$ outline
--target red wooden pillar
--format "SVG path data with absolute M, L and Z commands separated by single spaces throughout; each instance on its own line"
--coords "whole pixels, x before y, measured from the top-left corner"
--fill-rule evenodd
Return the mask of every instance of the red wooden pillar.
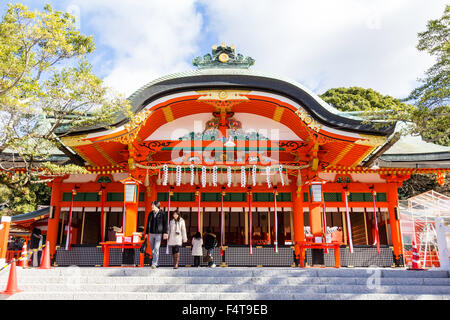
M 0 222 L 0 267 L 2 267 L 6 260 L 6 256 L 8 244 L 9 234 L 11 221 L 11 217 L 7 216 L 2 216 Z
M 125 229 L 124 236 L 129 237 L 131 237 L 133 234 L 137 229 L 137 225 L 138 205 L 138 201 L 137 203 L 131 204 L 126 204 Z
M 303 204 L 303 199 L 302 186 L 299 186 L 294 193 L 293 212 L 293 219 L 295 251 L 296 264 L 299 265 L 300 261 L 300 254 L 302 249 L 300 248 L 299 243 L 305 241 L 304 225 Z
M 309 206 L 310 226 L 311 234 L 314 236 L 321 236 L 323 232 L 322 224 L 321 203 L 313 203 L 310 199 Z
M 388 191 L 387 193 L 388 197 L 388 201 L 389 221 L 390 225 L 393 248 L 394 254 L 394 262 L 396 266 L 404 266 L 403 257 L 403 246 L 401 234 L 398 207 L 398 182 L 388 182 Z
M 58 233 L 60 217 L 60 212 L 61 208 L 60 203 L 62 195 L 61 186 L 62 188 L 62 178 L 55 178 L 52 183 L 52 188 L 50 206 L 53 207 L 53 211 L 52 215 L 48 218 L 47 241 L 49 242 L 50 254 L 52 260 L 55 254 L 56 249 L 56 245 Z

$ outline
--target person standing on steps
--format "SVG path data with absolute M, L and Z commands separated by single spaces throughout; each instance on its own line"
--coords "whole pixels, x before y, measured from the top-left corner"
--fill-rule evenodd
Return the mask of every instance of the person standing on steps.
M 168 245 L 171 246 L 173 258 L 174 269 L 178 269 L 179 264 L 180 252 L 180 248 L 183 242 L 187 242 L 186 228 L 184 220 L 176 209 L 172 214 L 172 218 L 169 223 Z
M 160 202 L 156 200 L 152 202 L 152 211 L 149 213 L 145 231 L 145 242 L 148 236 L 150 246 L 152 251 L 152 268 L 155 269 L 158 265 L 160 244 L 162 239 L 167 239 L 168 235 L 168 230 L 166 213 L 160 208 Z
M 203 243 L 202 236 L 200 232 L 197 232 L 192 239 L 192 255 L 194 258 L 194 267 L 200 267 L 200 258 L 202 257 L 203 253 L 202 247 Z
M 32 256 L 32 266 L 35 267 L 39 267 L 42 253 L 42 249 L 43 237 L 40 229 L 36 228 L 33 228 L 30 240 L 30 250 L 33 250 Z M 35 248 L 40 250 L 35 251 L 34 252 Z
M 216 267 L 215 263 L 214 263 L 212 254 L 213 250 L 217 245 L 217 238 L 215 234 L 210 231 L 212 230 L 208 229 L 205 238 L 205 249 L 207 250 L 207 254 L 206 258 L 208 263 L 208 267 L 212 267 L 212 268 Z

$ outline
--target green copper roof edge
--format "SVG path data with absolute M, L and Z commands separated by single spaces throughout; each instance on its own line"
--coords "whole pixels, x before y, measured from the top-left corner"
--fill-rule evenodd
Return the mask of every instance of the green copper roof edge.
M 36 218 L 44 215 L 48 215 L 50 212 L 50 207 L 48 206 L 34 211 L 18 215 L 12 216 L 11 217 L 11 222 L 17 222 L 24 221 Z

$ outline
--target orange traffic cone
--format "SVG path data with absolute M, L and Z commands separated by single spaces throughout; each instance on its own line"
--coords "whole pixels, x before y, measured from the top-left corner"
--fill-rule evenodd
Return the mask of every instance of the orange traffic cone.
M 21 253 L 20 266 L 25 269 L 26 268 L 28 267 L 27 247 L 27 246 L 26 242 L 24 242 L 22 251 Z
M 412 268 L 407 269 L 410 270 L 424 270 L 420 268 L 419 253 L 416 245 L 414 241 L 412 244 Z
M 17 288 L 17 282 L 16 265 L 16 261 L 17 260 L 13 259 L 10 267 L 10 271 L 7 285 L 6 290 L 0 293 L 0 294 L 11 295 L 22 291 Z
M 41 260 L 39 269 L 52 269 L 51 267 L 50 260 L 49 243 L 47 240 L 45 247 Z

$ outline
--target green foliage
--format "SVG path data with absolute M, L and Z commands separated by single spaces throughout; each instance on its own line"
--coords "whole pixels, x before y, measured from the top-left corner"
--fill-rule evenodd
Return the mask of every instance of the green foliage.
M 425 51 L 436 58 L 436 62 L 425 74 L 425 78 L 420 79 L 422 85 L 414 90 L 407 99 L 415 101 L 417 105 L 422 107 L 431 108 L 442 106 L 448 106 L 450 98 L 450 34 L 450 5 L 447 5 L 443 15 L 440 19 L 430 20 L 427 25 L 427 30 L 418 34 L 419 38 L 417 49 L 421 51 Z M 447 109 L 447 117 L 449 115 Z
M 38 205 L 49 205 L 50 203 L 51 189 L 44 183 L 39 183 L 35 184 L 30 184 L 27 186 L 10 187 L 6 184 L 0 184 L 0 215 L 8 215 L 10 216 L 30 212 L 36 210 Z
M 413 196 L 432 190 L 445 195 L 450 196 L 450 176 L 448 173 L 445 182 L 442 186 L 437 183 L 435 175 L 423 174 L 413 174 L 410 179 L 404 182 L 401 188 L 398 189 L 399 199 L 401 200 L 405 200 Z
M 378 112 L 395 109 L 401 107 L 406 107 L 399 100 L 387 95 L 385 96 L 372 89 L 366 89 L 359 87 L 353 87 L 347 88 L 341 87 L 328 90 L 320 96 L 324 101 L 330 104 L 339 110 L 347 112 L 373 110 Z
M 44 162 L 61 147 L 59 136 L 77 128 L 102 124 L 107 127 L 120 113 L 130 117 L 130 103 L 123 97 L 115 93 L 104 85 L 102 80 L 93 73 L 91 65 L 87 61 L 87 55 L 95 50 L 93 38 L 79 32 L 75 26 L 75 18 L 67 13 L 56 11 L 47 4 L 42 11 L 31 11 L 23 4 L 10 4 L 0 22 L 0 152 L 11 153 L 24 164 L 25 174 L 19 176 L 10 174 L 13 170 L 7 163 L 0 163 L 0 169 L 4 170 L 0 177 L 0 214 L 17 214 L 35 210 L 37 205 L 49 204 L 50 190 L 45 183 L 58 176 L 70 173 L 86 173 L 86 170 L 75 165 L 59 165 L 54 163 Z
M 82 34 L 75 28 L 75 18 L 67 13 L 56 11 L 47 4 L 42 11 L 31 11 L 23 4 L 10 4 L 0 24 L 0 152 L 5 151 L 16 154 L 24 163 L 26 174 L 19 179 L 9 181 L 9 186 L 16 184 L 23 186 L 33 183 L 40 174 L 37 170 L 41 165 L 37 163 L 47 159 L 61 146 L 59 137 L 77 128 L 101 124 L 106 127 L 120 114 L 130 117 L 130 106 L 128 101 L 105 86 L 102 80 L 93 73 L 91 65 L 87 61 L 87 55 L 95 49 L 93 38 Z M 59 167 L 52 164 L 52 175 L 65 173 L 75 168 Z M 10 169 L 0 163 L 4 170 Z
M 384 120 L 384 122 L 371 123 L 375 127 L 380 127 L 385 125 L 394 121 L 405 121 L 411 124 L 403 130 L 402 134 L 420 134 L 424 140 L 446 146 L 450 146 L 450 106 L 440 106 L 432 109 L 422 106 L 417 106 L 401 102 L 400 100 L 387 95 L 385 96 L 372 89 L 366 89 L 358 87 L 351 87 L 349 88 L 338 88 L 330 89 L 320 96 L 325 101 L 340 111 L 351 112 L 356 112 L 359 116 L 363 118 L 365 123 L 370 123 L 370 120 Z

